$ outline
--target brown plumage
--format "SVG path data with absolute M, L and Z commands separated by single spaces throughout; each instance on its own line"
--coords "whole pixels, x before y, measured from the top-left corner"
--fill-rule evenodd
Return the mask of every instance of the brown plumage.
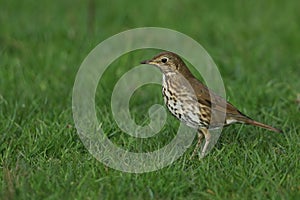
M 201 157 L 205 156 L 210 140 L 211 136 L 209 132 L 209 129 L 217 128 L 235 123 L 243 123 L 260 127 L 277 132 L 282 132 L 282 131 L 265 124 L 255 121 L 239 111 L 238 109 L 221 97 L 210 90 L 205 85 L 195 78 L 188 68 L 179 56 L 171 52 L 163 52 L 151 59 L 141 62 L 143 64 L 148 64 L 157 66 L 163 74 L 163 94 L 165 103 L 171 113 L 177 118 L 189 126 L 198 129 L 198 142 L 196 147 L 192 156 L 194 156 L 201 144 L 204 136 L 206 141 L 201 152 Z M 214 112 L 212 115 L 212 107 Z

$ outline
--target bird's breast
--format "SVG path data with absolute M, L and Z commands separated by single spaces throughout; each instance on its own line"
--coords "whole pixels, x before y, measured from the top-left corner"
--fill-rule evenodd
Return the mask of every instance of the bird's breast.
M 195 96 L 193 91 L 189 91 L 186 87 L 182 87 L 178 85 L 167 79 L 163 79 L 162 93 L 163 95 L 164 101 L 169 111 L 178 119 L 183 122 L 187 125 L 193 128 L 197 128 L 205 126 L 204 122 L 201 119 L 200 107 L 198 102 Z

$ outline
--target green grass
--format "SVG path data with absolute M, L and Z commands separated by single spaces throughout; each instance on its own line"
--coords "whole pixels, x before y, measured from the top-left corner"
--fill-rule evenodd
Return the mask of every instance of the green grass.
M 262 1 L 230 1 L 218 2 L 196 1 L 176 3 L 170 0 L 160 1 L 125 1 L 121 2 L 105 1 L 96 1 L 94 22 L 89 14 L 87 2 L 81 1 L 48 1 L 40 2 L 32 0 L 20 1 L 7 1 L 1 1 L 0 12 L 0 102 L 1 199 L 198 199 L 300 199 L 300 145 L 299 104 L 296 100 L 300 92 L 300 50 L 299 1 L 291 1 L 287 3 Z M 277 134 L 253 127 L 237 125 L 226 128 L 212 152 L 204 160 L 189 160 L 193 146 L 178 160 L 171 165 L 157 171 L 143 174 L 131 174 L 118 171 L 105 166 L 88 153 L 77 134 L 72 117 L 72 90 L 76 74 L 82 61 L 98 43 L 115 34 L 128 29 L 145 26 L 156 26 L 174 29 L 190 36 L 203 45 L 217 64 L 222 75 L 229 100 L 243 112 L 258 120 L 283 129 L 284 135 Z M 168 116 L 167 124 L 159 135 L 148 141 L 136 140 L 119 130 L 110 114 L 110 96 L 113 85 L 131 66 L 146 58 L 155 54 L 154 50 L 132 52 L 116 61 L 106 73 L 97 94 L 97 111 L 110 138 L 118 145 L 127 145 L 133 143 L 135 148 L 151 149 L 165 144 L 173 138 L 178 123 L 172 116 Z M 163 103 L 159 87 L 145 86 L 144 90 L 138 90 L 131 101 L 132 113 L 140 124 L 147 120 L 147 109 L 154 103 Z

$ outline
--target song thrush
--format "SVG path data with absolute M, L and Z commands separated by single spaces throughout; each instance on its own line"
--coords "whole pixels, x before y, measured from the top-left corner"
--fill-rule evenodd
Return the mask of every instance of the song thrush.
M 255 121 L 239 111 L 237 108 L 210 90 L 205 85 L 195 78 L 183 61 L 179 56 L 171 52 L 162 52 L 151 59 L 141 62 L 141 64 L 147 64 L 154 65 L 160 69 L 163 74 L 162 93 L 163 93 L 164 101 L 169 111 L 178 119 L 187 125 L 198 130 L 198 141 L 193 153 L 192 157 L 195 155 L 202 142 L 203 136 L 205 139 L 205 143 L 200 153 L 200 157 L 204 157 L 208 149 L 208 146 L 211 140 L 211 135 L 209 129 L 217 128 L 236 123 L 242 123 L 260 127 L 277 132 L 282 132 L 282 131 L 265 124 Z M 215 114 L 211 114 L 213 110 Z M 211 120 L 213 115 L 214 120 Z

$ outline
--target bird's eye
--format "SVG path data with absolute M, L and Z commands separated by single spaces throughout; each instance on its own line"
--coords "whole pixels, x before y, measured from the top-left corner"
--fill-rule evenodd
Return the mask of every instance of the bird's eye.
M 166 63 L 168 60 L 168 58 L 162 58 L 161 61 L 162 63 Z

